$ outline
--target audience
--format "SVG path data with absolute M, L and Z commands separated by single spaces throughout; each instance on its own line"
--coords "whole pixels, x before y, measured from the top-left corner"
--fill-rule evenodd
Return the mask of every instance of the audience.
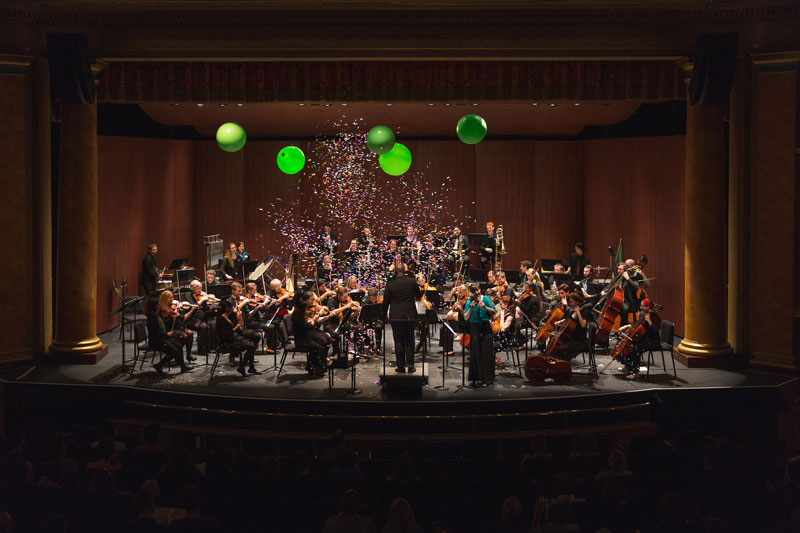
M 12 433 L 0 442 L 0 532 L 109 531 L 114 533 L 172 531 L 248 533 L 258 531 L 393 532 L 450 531 L 544 532 L 601 531 L 682 532 L 797 531 L 800 526 L 800 459 L 794 457 L 783 464 L 761 450 L 753 429 L 737 428 L 726 433 L 697 432 L 669 437 L 609 438 L 589 434 L 551 438 L 539 433 L 526 441 L 511 436 L 497 441 L 433 442 L 410 438 L 404 447 L 397 443 L 348 442 L 340 429 L 328 441 L 263 439 L 261 443 L 214 435 L 200 436 L 149 425 L 139 437 L 103 425 L 98 431 Z M 141 471 L 144 463 L 153 471 L 151 478 Z

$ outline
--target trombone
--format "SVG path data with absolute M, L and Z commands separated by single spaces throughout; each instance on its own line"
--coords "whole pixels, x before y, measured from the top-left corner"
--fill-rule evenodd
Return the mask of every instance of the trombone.
M 502 265 L 502 256 L 507 254 L 504 244 L 504 231 L 502 225 L 498 225 L 495 234 L 496 234 L 494 263 Z

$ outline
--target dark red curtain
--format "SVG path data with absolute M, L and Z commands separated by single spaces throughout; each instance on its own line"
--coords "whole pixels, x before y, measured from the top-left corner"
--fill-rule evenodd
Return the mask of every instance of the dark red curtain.
M 117 102 L 257 102 L 284 101 L 452 101 L 503 100 L 649 100 L 685 99 L 685 90 L 682 72 L 668 61 L 372 61 L 287 62 L 112 62 L 101 79 L 99 94 L 102 101 Z

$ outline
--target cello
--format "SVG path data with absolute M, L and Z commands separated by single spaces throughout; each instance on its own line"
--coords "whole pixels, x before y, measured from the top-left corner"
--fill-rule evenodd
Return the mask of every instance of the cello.
M 632 324 L 628 334 L 620 332 L 621 338 L 614 347 L 611 352 L 611 360 L 601 373 L 611 366 L 611 362 L 618 358 L 626 358 L 634 348 L 637 342 L 643 339 L 647 332 L 646 318 L 651 313 L 659 313 L 663 307 L 658 304 L 653 304 L 647 315 L 641 316 L 636 322 Z
M 607 343 L 610 334 L 614 327 L 616 318 L 620 315 L 624 302 L 624 292 L 620 285 L 624 279 L 623 274 L 616 275 L 606 289 L 607 293 L 603 301 L 603 307 L 597 319 L 598 328 L 596 336 L 596 343 L 603 345 Z M 629 274 L 646 266 L 648 261 L 645 255 L 642 255 L 637 265 L 623 271 Z
M 546 342 L 556 327 L 555 323 L 564 318 L 564 312 L 563 305 L 561 303 L 551 311 L 548 317 L 536 333 L 535 340 L 536 344 Z

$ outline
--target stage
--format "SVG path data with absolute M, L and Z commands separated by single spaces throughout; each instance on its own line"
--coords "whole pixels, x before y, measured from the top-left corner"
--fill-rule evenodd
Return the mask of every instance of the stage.
M 579 355 L 573 362 L 574 375 L 566 382 L 533 384 L 518 375 L 503 352 L 497 354 L 496 381 L 488 387 L 462 387 L 460 351 L 450 361 L 442 388 L 442 355 L 434 353 L 425 355 L 425 373 L 429 380 L 418 397 L 394 399 L 379 382 L 384 363 L 380 357 L 357 364 L 357 394 L 350 393 L 350 370 L 335 370 L 333 388 L 329 391 L 327 378 L 312 378 L 305 373 L 305 354 L 289 355 L 279 380 L 272 355 L 257 353 L 257 367 L 263 374 L 242 378 L 224 355 L 211 383 L 204 357 L 198 357 L 191 372 L 180 374 L 176 367 L 159 377 L 148 360 L 140 370 L 122 372 L 122 346 L 117 328 L 100 336 L 109 346 L 109 354 L 96 365 L 37 366 L 0 374 L 10 405 L 16 405 L 20 416 L 29 409 L 74 410 L 76 417 L 113 411 L 120 406 L 127 417 L 142 420 L 160 420 L 190 427 L 246 427 L 254 430 L 323 434 L 336 426 L 348 425 L 361 433 L 467 434 L 516 431 L 553 430 L 574 431 L 604 425 L 649 426 L 659 417 L 678 423 L 716 423 L 735 404 L 774 406 L 781 388 L 796 386 L 794 378 L 715 369 L 687 368 L 677 362 L 677 379 L 673 374 L 669 353 L 665 353 L 667 368 L 662 368 L 660 355 L 647 378 L 644 368 L 637 379 L 624 378 L 616 361 L 603 373 L 610 356 L 597 355 L 600 376 L 593 378 Z M 387 374 L 394 376 L 391 331 L 387 332 Z M 133 343 L 126 343 L 126 364 L 133 364 Z M 422 376 L 422 356 L 418 353 L 417 376 Z M 431 351 L 439 350 L 435 334 Z

